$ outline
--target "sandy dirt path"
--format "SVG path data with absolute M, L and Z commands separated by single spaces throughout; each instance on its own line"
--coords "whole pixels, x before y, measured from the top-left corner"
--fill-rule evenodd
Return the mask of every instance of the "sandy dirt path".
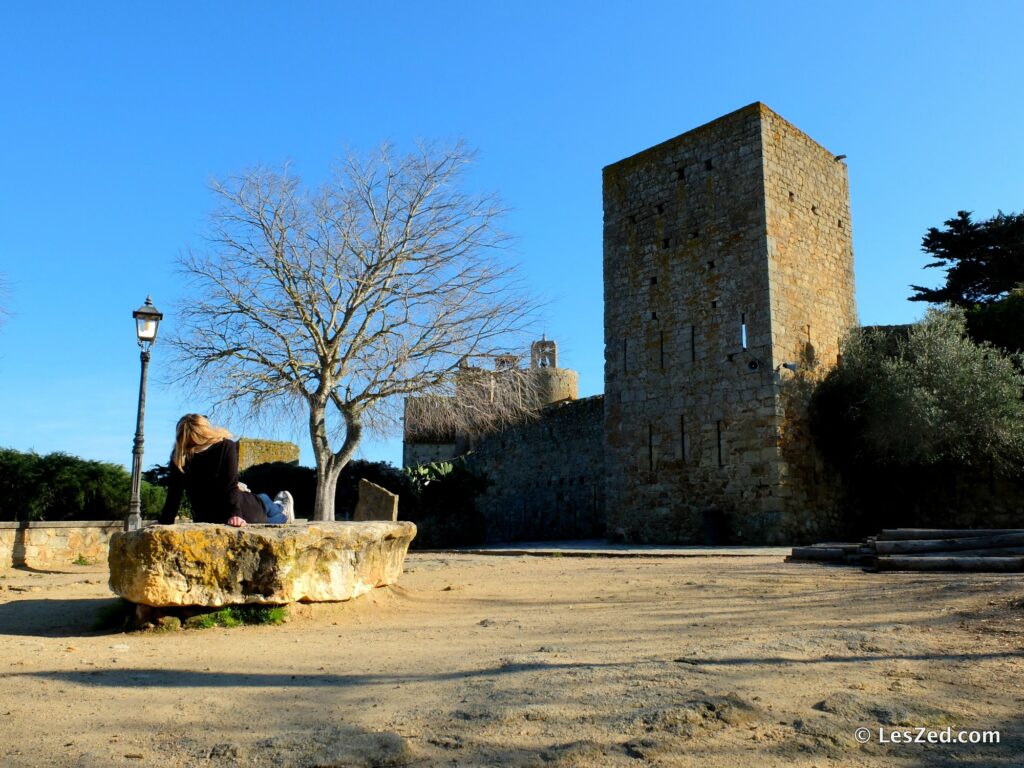
M 783 564 L 776 558 L 629 559 L 412 554 L 400 585 L 342 604 L 295 607 L 285 626 L 115 634 L 89 631 L 97 611 L 112 602 L 102 567 L 83 567 L 64 574 L 8 571 L 0 577 L 0 765 L 5 766 L 730 766 L 1007 766 L 1024 764 L 1024 589 L 1020 575 L 866 574 L 859 570 Z M 879 744 L 877 730 L 914 728 L 1000 730 L 1000 745 Z M 858 726 L 872 729 L 869 744 L 855 741 Z

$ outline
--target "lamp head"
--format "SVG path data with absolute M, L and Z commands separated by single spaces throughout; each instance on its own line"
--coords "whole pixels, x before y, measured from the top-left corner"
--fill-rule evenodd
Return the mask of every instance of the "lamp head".
M 138 342 L 144 349 L 152 345 L 156 338 L 159 323 L 163 316 L 153 305 L 151 297 L 147 297 L 145 304 L 132 313 L 136 321 Z

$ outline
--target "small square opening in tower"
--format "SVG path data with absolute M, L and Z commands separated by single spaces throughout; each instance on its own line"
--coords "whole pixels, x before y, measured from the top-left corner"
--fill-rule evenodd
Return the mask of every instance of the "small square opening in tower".
M 711 260 L 707 262 L 707 270 L 711 270 L 715 269 L 717 263 L 713 260 Z
M 650 279 L 650 285 L 656 285 L 658 281 L 658 280 L 657 276 L 651 276 Z
M 675 177 L 677 181 L 681 181 L 685 179 L 685 167 L 678 167 L 675 172 Z
M 697 229 L 690 231 L 690 239 L 695 239 L 699 238 L 701 232 Z
M 788 194 L 790 203 L 795 201 L 795 193 L 791 191 Z
M 670 238 L 663 238 L 662 243 L 662 248 L 667 250 L 670 246 L 671 241 Z
M 709 171 L 713 169 L 713 163 L 712 159 L 707 159 L 704 163 L 705 170 Z
M 656 207 L 656 210 L 659 215 L 661 215 L 664 213 L 665 207 L 663 203 L 659 203 Z

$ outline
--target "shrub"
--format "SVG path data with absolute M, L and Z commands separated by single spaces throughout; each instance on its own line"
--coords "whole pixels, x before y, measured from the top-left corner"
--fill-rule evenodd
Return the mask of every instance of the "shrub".
M 11 449 L 0 449 L 0 520 L 51 520 L 102 520 L 123 518 L 127 511 L 130 492 L 130 473 L 121 466 L 111 463 L 86 460 L 59 452 L 41 456 L 33 452 L 21 452 Z M 163 492 L 144 482 L 140 488 L 144 514 L 157 515 L 163 503 Z
M 486 521 L 482 514 L 476 510 L 475 500 L 487 487 L 489 481 L 469 470 L 460 458 L 450 462 L 443 462 L 411 468 L 405 471 L 413 486 L 417 503 L 415 511 L 409 518 L 419 526 L 417 535 L 411 547 L 421 549 L 471 545 L 483 542 L 486 537 Z
M 964 312 L 958 309 L 930 310 L 922 322 L 900 333 L 867 329 L 853 332 L 845 342 L 841 363 L 816 387 L 810 402 L 810 428 L 820 452 L 840 471 L 848 507 L 850 531 L 860 534 L 882 526 L 917 523 L 919 511 L 944 493 L 948 499 L 958 478 L 986 474 L 1015 478 L 1024 470 L 1024 376 L 1017 370 L 1015 357 L 986 343 L 978 344 L 967 337 Z

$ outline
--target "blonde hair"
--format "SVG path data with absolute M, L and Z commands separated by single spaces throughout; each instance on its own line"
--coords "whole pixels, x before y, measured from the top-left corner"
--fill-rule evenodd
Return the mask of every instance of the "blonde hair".
M 186 414 L 177 422 L 175 443 L 171 458 L 172 464 L 180 470 L 184 472 L 184 466 L 195 454 L 221 440 L 231 438 L 232 434 L 225 428 L 213 426 L 205 416 L 197 414 Z

